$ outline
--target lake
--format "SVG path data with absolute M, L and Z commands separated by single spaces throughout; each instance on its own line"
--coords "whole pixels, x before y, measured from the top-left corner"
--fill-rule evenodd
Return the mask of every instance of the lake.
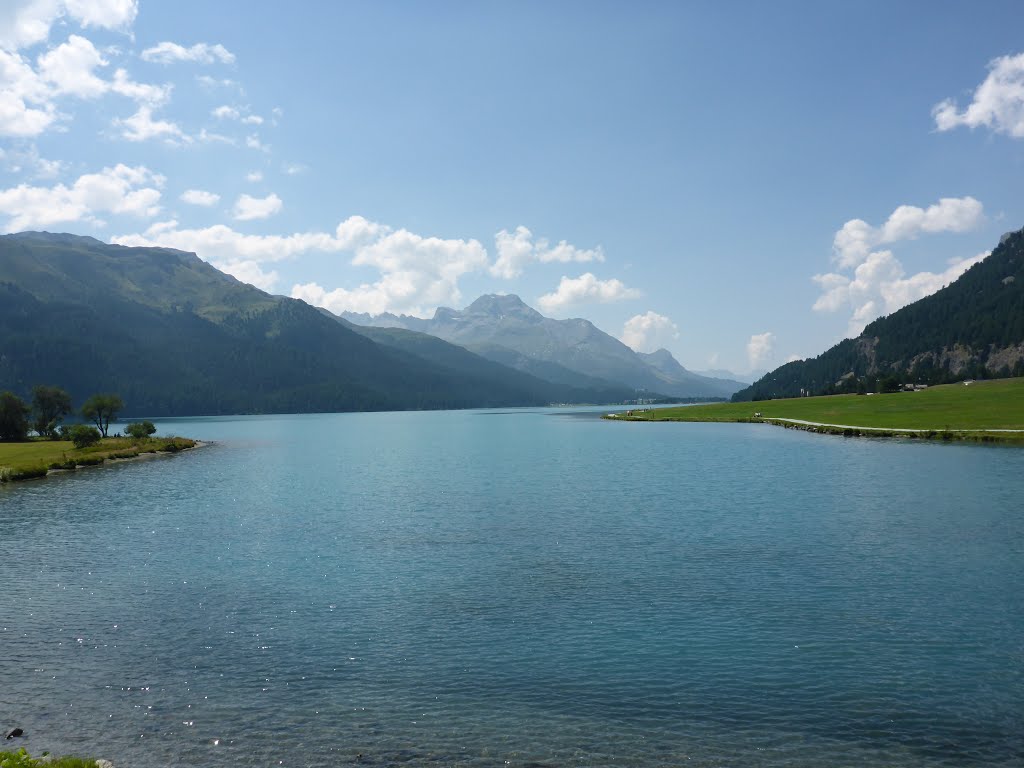
M 477 766 L 1021 766 L 1024 760 L 1024 452 L 1017 448 L 831 437 L 755 424 L 650 424 L 605 422 L 587 408 L 212 418 L 158 421 L 160 430 L 216 442 L 194 451 L 0 487 L 0 728 L 24 727 L 28 750 L 106 756 L 119 767 L 398 765 Z

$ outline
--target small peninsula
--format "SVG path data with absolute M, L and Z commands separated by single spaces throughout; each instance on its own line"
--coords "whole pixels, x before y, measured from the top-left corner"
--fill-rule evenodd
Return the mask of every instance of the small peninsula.
M 618 421 L 752 422 L 765 423 L 823 433 L 851 436 L 900 437 L 988 442 L 1014 442 L 1024 445 L 1024 377 L 984 381 L 971 381 L 884 394 L 823 396 L 629 411 L 606 415 L 607 419 Z
M 86 447 L 76 448 L 71 440 L 33 440 L 28 442 L 0 443 L 0 483 L 19 481 L 43 477 L 52 471 L 71 471 L 81 467 L 98 465 L 108 461 L 132 459 L 159 453 L 175 453 L 196 447 L 199 443 L 192 439 L 174 436 L 137 438 L 125 437 L 108 437 Z

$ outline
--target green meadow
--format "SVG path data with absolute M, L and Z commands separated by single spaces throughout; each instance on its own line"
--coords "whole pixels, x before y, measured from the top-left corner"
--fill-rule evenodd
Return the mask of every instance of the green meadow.
M 945 432 L 988 430 L 1024 430 L 1024 377 L 936 386 L 921 391 L 866 395 L 843 395 L 736 403 L 724 403 L 635 411 L 632 416 L 619 415 L 624 420 L 711 422 L 768 421 L 775 419 L 794 419 L 825 424 L 881 429 L 903 429 Z
M 164 437 L 139 439 L 115 437 L 103 439 L 88 448 L 76 449 L 71 441 L 32 440 L 27 442 L 0 443 L 0 482 L 29 479 L 43 476 L 51 469 L 73 470 L 78 467 L 99 464 L 111 459 L 125 459 L 158 452 L 176 452 L 196 446 L 194 440 L 177 437 Z

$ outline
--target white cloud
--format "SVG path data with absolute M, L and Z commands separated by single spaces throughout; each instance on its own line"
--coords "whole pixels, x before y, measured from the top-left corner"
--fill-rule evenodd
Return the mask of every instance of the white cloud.
M 262 142 L 257 134 L 252 134 L 246 137 L 245 142 L 246 147 L 265 152 L 269 152 L 270 147 Z
M 214 78 L 207 75 L 199 75 L 195 79 L 201 86 L 209 90 L 223 89 L 227 88 L 240 89 L 239 83 L 234 80 L 225 78 L 221 79 Z
M 47 40 L 51 27 L 59 18 L 67 16 L 85 28 L 96 27 L 123 31 L 129 29 L 137 14 L 137 0 L 20 0 L 6 0 L 0 7 L 0 48 L 10 51 L 15 51 Z
M 240 116 L 239 112 L 236 108 L 226 105 L 222 105 L 211 110 L 211 115 L 218 119 L 233 119 L 237 120 Z
M 206 207 L 210 207 L 216 205 L 220 199 L 219 195 L 207 191 L 195 189 L 188 189 L 180 195 L 180 200 L 188 204 Z
M 46 52 L 38 58 L 38 75 L 53 86 L 49 95 L 70 95 L 80 98 L 95 98 L 107 92 L 110 86 L 107 82 L 96 75 L 95 70 L 108 64 L 89 40 L 77 35 L 71 35 L 68 41 Z
M 817 311 L 834 312 L 846 307 L 853 309 L 847 331 L 850 337 L 857 337 L 867 324 L 881 315 L 889 314 L 913 302 L 932 294 L 955 280 L 972 266 L 986 257 L 989 251 L 972 257 L 954 260 L 945 270 L 936 273 L 924 271 L 906 277 L 903 266 L 890 250 L 871 253 L 865 262 L 858 266 L 851 277 L 833 273 L 816 275 L 812 278 L 824 291 L 812 307 Z
M 540 307 L 547 312 L 558 312 L 572 305 L 583 303 L 606 303 L 636 298 L 642 295 L 640 291 L 628 287 L 617 279 L 600 280 L 591 273 L 585 273 L 576 279 L 563 276 L 555 292 L 543 295 L 537 300 Z
M 0 50 L 0 135 L 15 137 L 29 137 L 39 135 L 52 125 L 57 119 L 56 107 L 49 97 L 49 87 L 22 56 Z
M 840 268 L 846 269 L 855 267 L 866 260 L 872 248 L 882 244 L 889 244 L 905 240 L 916 239 L 920 234 L 946 232 L 966 232 L 978 226 L 985 220 L 982 204 L 971 196 L 960 198 L 944 198 L 925 209 L 916 206 L 904 205 L 897 207 L 882 226 L 877 228 L 860 219 L 848 220 L 833 238 L 834 259 Z
M 524 226 L 518 226 L 513 233 L 503 229 L 495 237 L 495 243 L 498 256 L 490 271 L 492 275 L 506 279 L 511 279 L 521 275 L 525 266 L 530 263 L 537 262 L 543 263 L 558 262 L 604 262 L 604 254 L 600 247 L 589 250 L 579 249 L 563 240 L 552 247 L 546 239 L 541 238 L 534 241 L 531 231 Z
M 751 369 L 755 369 L 760 368 L 767 364 L 773 357 L 776 340 L 775 334 L 771 332 L 766 332 L 758 334 L 753 334 L 750 338 L 747 344 L 747 351 L 749 364 Z
M 148 104 L 155 107 L 165 103 L 169 100 L 173 88 L 170 84 L 159 85 L 135 82 L 131 80 L 125 69 L 116 69 L 113 80 L 109 85 L 111 91 L 136 101 L 141 104 Z
M 332 235 L 325 233 L 297 233 L 285 236 L 273 235 L 248 235 L 240 233 L 225 225 L 219 225 L 198 229 L 180 229 L 176 220 L 155 223 L 143 233 L 114 236 L 110 241 L 114 243 L 133 246 L 168 247 L 196 253 L 202 258 L 213 263 L 227 263 L 253 261 L 261 263 L 285 260 L 313 251 L 330 252 L 342 250 L 342 243 Z
M 165 178 L 142 166 L 132 167 L 121 164 L 98 173 L 81 175 L 70 187 L 63 184 L 47 187 L 21 185 L 0 191 L 0 213 L 8 215 L 6 231 L 14 231 L 48 227 L 56 224 L 75 222 L 98 222 L 97 214 L 108 213 L 147 217 L 156 215 L 160 209 L 159 203 Z
M 211 132 L 204 128 L 202 128 L 199 133 L 195 136 L 195 140 L 204 143 L 219 143 L 233 146 L 237 146 L 237 142 L 230 137 L 215 132 Z
M 679 337 L 678 326 L 667 317 L 651 311 L 641 315 L 636 315 L 625 322 L 620 340 L 625 344 L 638 352 L 651 352 L 666 346 Z
M 256 183 L 262 181 L 264 177 L 262 172 L 258 170 L 250 172 L 246 175 L 246 181 L 252 183 Z
M 973 128 L 984 126 L 995 132 L 1007 134 L 1016 138 L 1024 138 L 1024 53 L 999 57 L 988 63 L 989 74 L 975 91 L 971 102 L 962 112 L 958 111 L 955 100 L 947 99 L 935 105 L 932 112 L 938 131 L 947 131 L 962 126 Z
M 192 141 L 176 123 L 164 120 L 154 120 L 152 116 L 152 108 L 146 104 L 139 107 L 136 113 L 126 118 L 113 120 L 113 125 L 122 128 L 122 137 L 133 142 L 140 142 L 152 139 L 163 139 L 170 144 L 186 144 Z
M 280 275 L 275 271 L 264 271 L 258 262 L 250 260 L 234 260 L 222 262 L 213 262 L 213 266 L 243 282 L 250 284 L 265 291 L 272 291 L 277 283 Z
M 233 209 L 233 216 L 236 220 L 243 221 L 268 218 L 280 212 L 283 206 L 282 200 L 275 194 L 271 194 L 263 198 L 257 198 L 243 193 L 237 200 Z
M 64 167 L 64 162 L 51 160 L 41 157 L 35 144 L 29 144 L 25 149 L 17 149 L 13 148 L 6 152 L 0 149 L 0 157 L 3 161 L 5 170 L 14 174 L 27 174 L 34 178 L 41 179 L 47 179 L 56 177 Z
M 269 290 L 277 278 L 275 272 L 263 272 L 261 264 L 293 258 L 308 252 L 353 252 L 352 265 L 372 267 L 381 274 L 378 280 L 353 287 L 330 290 L 315 283 L 293 286 L 292 295 L 335 312 L 349 310 L 377 313 L 386 311 L 425 314 L 442 305 L 457 304 L 462 300 L 457 281 L 466 273 L 487 269 L 487 252 L 478 241 L 424 237 L 403 229 L 396 231 L 360 216 L 353 216 L 340 223 L 333 234 L 314 232 L 287 235 L 244 235 L 222 224 L 200 229 L 180 229 L 177 220 L 153 224 L 145 233 L 116 236 L 111 241 L 122 245 L 171 247 L 196 253 L 202 258 L 246 281 Z
M 304 173 L 308 168 L 306 165 L 298 163 L 292 163 L 290 164 L 285 164 L 282 168 L 285 174 L 295 176 Z
M 833 259 L 840 271 L 815 275 L 811 278 L 822 290 L 812 309 L 822 312 L 835 312 L 847 306 L 852 312 L 847 331 L 850 336 L 857 337 L 867 324 L 882 314 L 887 314 L 932 293 L 955 279 L 986 254 L 954 261 L 945 271 L 937 273 L 924 271 L 907 277 L 901 263 L 890 250 L 872 250 L 880 245 L 915 239 L 920 235 L 948 232 L 964 232 L 979 226 L 985 219 L 982 204 L 971 196 L 960 198 L 944 198 L 927 208 L 905 205 L 896 208 L 882 226 L 874 227 L 859 218 L 847 221 L 834 237 Z M 853 274 L 842 274 L 851 269 Z
M 36 136 L 55 126 L 62 117 L 57 108 L 57 100 L 63 98 L 96 99 L 109 93 L 122 95 L 144 105 L 157 106 L 169 99 L 171 86 L 133 82 L 124 69 L 116 69 L 112 79 L 104 79 L 101 75 L 108 62 L 92 42 L 82 36 L 73 34 L 63 43 L 41 54 L 36 61 L 37 69 L 19 53 L 0 50 L 0 136 L 25 137 Z
M 142 52 L 141 57 L 144 61 L 166 64 L 180 61 L 207 64 L 219 63 L 232 64 L 235 60 L 235 56 L 223 46 L 219 44 L 198 43 L 188 47 L 171 42 L 162 42 L 157 45 L 146 49 Z
M 247 109 L 243 110 L 229 105 L 221 105 L 211 111 L 211 115 L 220 120 L 235 120 L 247 125 L 263 125 L 264 119 L 260 116 L 249 113 Z
M 294 285 L 291 295 L 336 313 L 351 311 L 378 314 L 386 311 L 424 316 L 440 305 L 458 304 L 462 300 L 457 280 L 464 274 L 487 268 L 487 252 L 478 241 L 424 237 L 402 229 L 389 232 L 357 248 L 351 264 L 358 266 L 371 266 L 380 271 L 380 279 L 373 283 L 365 283 L 351 289 L 339 288 L 329 292 L 316 283 Z M 353 239 L 371 237 L 372 233 L 359 226 L 349 233 Z

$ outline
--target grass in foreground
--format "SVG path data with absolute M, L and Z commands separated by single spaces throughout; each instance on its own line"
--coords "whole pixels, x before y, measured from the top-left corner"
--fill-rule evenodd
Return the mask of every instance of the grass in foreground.
M 175 452 L 196 446 L 194 440 L 178 437 L 138 438 L 106 438 L 87 448 L 76 449 L 71 441 L 34 440 L 22 443 L 0 443 L 0 482 L 20 480 L 43 476 L 51 469 L 74 469 L 79 466 L 100 464 L 109 459 L 131 458 L 144 453 Z
M 96 760 L 73 757 L 67 757 L 48 759 L 33 758 L 22 748 L 14 752 L 0 752 L 0 768 L 33 768 L 46 766 L 48 768 L 96 768 Z
M 821 423 L 873 428 L 949 432 L 972 430 L 1024 429 L 1024 378 L 979 381 L 966 386 L 962 383 L 931 387 L 922 391 L 865 396 L 846 395 L 737 403 L 726 403 L 657 409 L 636 413 L 632 420 L 657 421 L 726 422 L 796 419 Z M 1014 435 L 1003 433 L 1002 439 L 1013 439 Z

